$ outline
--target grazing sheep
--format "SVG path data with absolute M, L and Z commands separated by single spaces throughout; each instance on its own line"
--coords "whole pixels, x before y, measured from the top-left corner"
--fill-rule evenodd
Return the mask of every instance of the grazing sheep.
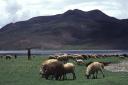
M 63 74 L 64 70 L 63 63 L 62 62 L 55 59 L 48 59 L 50 60 L 46 60 L 42 65 L 40 69 L 40 74 L 41 72 L 42 76 L 44 76 L 47 80 L 51 74 L 53 79 L 54 76 L 56 80 L 61 79 L 61 78 L 64 73 Z M 63 79 L 64 79 L 64 78 L 63 77 Z
M 50 58 L 48 59 L 57 59 L 57 57 L 52 55 L 48 57 Z
M 48 59 L 50 60 L 45 60 L 41 65 L 39 73 L 41 74 L 42 78 L 44 78 L 44 68 L 43 70 L 44 66 L 51 64 L 49 63 L 57 62 L 59 60 L 55 59 Z
M 95 55 L 91 55 L 90 57 L 95 59 L 96 58 L 98 57 Z
M 74 54 L 74 59 L 84 59 L 84 57 L 82 55 L 78 54 Z
M 75 60 L 78 65 L 82 65 L 86 63 L 81 59 L 77 59 Z
M 66 57 L 69 59 L 72 59 L 73 61 L 74 57 L 74 56 L 70 54 Z
M 98 71 L 101 71 L 101 72 L 103 76 L 104 77 L 105 77 L 103 72 L 102 69 L 103 71 L 104 65 L 102 63 L 96 62 L 94 62 L 89 65 L 88 66 L 86 72 L 86 74 L 88 80 L 92 73 L 93 77 L 93 78 L 97 78 Z
M 81 55 L 86 61 L 89 57 L 87 56 L 89 55 L 83 55 L 85 54 Z
M 9 60 L 13 57 L 11 55 L 7 55 L 5 56 L 6 60 L 9 59 Z
M 51 63 L 59 61 L 56 59 L 49 59 L 45 61 L 42 63 L 42 65 Z
M 58 55 L 57 60 L 64 62 L 62 63 L 67 63 L 69 59 L 68 58 L 67 56 L 59 56 Z
M 75 67 L 76 66 L 72 63 L 68 63 L 64 64 L 64 75 L 66 76 L 66 80 L 67 78 L 66 74 L 68 73 L 72 73 L 73 77 L 73 80 L 76 79 L 75 72 L 74 73 Z

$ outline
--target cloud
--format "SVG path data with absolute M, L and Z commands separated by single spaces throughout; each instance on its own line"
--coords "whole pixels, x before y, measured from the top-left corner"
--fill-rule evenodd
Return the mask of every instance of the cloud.
M 6 6 L 5 5 L 5 10 L 8 15 L 8 19 L 9 17 L 10 21 L 15 22 L 17 21 L 17 16 L 18 18 L 17 12 L 20 11 L 21 7 L 20 4 L 18 4 L 16 0 L 5 0 Z
M 6 11 L 10 14 L 16 14 L 16 12 L 20 10 L 21 6 L 18 4 L 16 0 L 8 0 L 4 1 L 6 2 Z
M 80 9 L 86 11 L 88 11 L 94 9 L 99 9 L 108 15 L 121 19 L 124 18 L 128 18 L 128 4 L 127 6 L 128 1 L 126 0 L 30 0 L 0 0 L 0 10 L 3 12 L 0 12 L 0 16 L 2 16 L 2 18 L 0 18 L 0 27 L 1 27 L 11 22 L 21 21 L 29 19 L 36 16 L 52 15 L 62 13 L 70 9 Z
M 17 12 L 20 11 L 20 7 L 21 8 L 19 4 L 18 4 L 16 0 L 4 0 L 0 1 L 0 4 L 1 2 L 0 6 L 1 4 L 0 9 L 2 12 L 1 11 L 0 16 L 2 16 L 0 20 L 0 27 L 1 27 L 11 22 L 16 22 L 17 20 L 17 16 L 18 18 Z

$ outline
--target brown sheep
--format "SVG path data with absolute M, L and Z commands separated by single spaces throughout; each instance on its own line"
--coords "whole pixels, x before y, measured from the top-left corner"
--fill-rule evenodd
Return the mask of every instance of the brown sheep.
M 89 58 L 88 55 L 81 55 L 83 58 L 87 60 Z
M 42 73 L 40 72 L 43 76 L 45 76 L 46 79 L 48 79 L 51 74 L 54 78 L 55 77 L 56 80 L 61 79 L 62 75 L 64 74 L 64 70 L 63 63 L 62 62 L 55 59 L 51 59 L 46 61 L 45 61 L 41 67 L 41 68 L 43 72 Z M 64 80 L 64 77 L 63 78 Z
M 55 59 L 48 59 L 50 60 L 46 60 L 41 64 L 40 71 L 40 75 L 41 73 L 43 79 L 44 75 L 44 68 L 43 70 L 44 66 L 51 64 L 49 63 L 57 62 L 59 60 Z
M 41 64 L 40 71 L 39 71 L 42 76 L 43 79 L 44 76 L 43 69 L 44 65 L 47 65 L 54 62 L 59 61 L 56 59 L 50 59 L 46 60 Z

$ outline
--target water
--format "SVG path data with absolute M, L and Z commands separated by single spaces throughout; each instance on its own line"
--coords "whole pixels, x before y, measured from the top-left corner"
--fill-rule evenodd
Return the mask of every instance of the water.
M 128 50 L 31 50 L 31 54 L 36 55 L 46 55 L 61 54 L 65 53 L 70 54 L 102 54 L 115 55 L 120 54 L 118 55 L 124 54 L 128 54 Z M 0 53 L 1 55 L 10 54 L 25 55 L 27 54 L 27 50 L 13 50 L 7 51 L 3 50 L 5 51 L 0 51 Z

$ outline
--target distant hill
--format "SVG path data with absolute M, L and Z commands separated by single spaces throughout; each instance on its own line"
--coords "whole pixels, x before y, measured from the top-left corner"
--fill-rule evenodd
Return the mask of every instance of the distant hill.
M 47 49 L 128 49 L 128 19 L 124 19 L 120 20 L 113 17 L 111 17 L 105 14 L 99 10 L 95 10 L 87 11 L 87 12 L 76 9 L 72 10 L 69 10 L 62 14 L 59 14 L 51 16 L 42 16 L 34 17 L 26 21 L 22 21 L 8 24 L 1 29 L 0 30 L 0 49 L 23 49 L 28 48 Z

